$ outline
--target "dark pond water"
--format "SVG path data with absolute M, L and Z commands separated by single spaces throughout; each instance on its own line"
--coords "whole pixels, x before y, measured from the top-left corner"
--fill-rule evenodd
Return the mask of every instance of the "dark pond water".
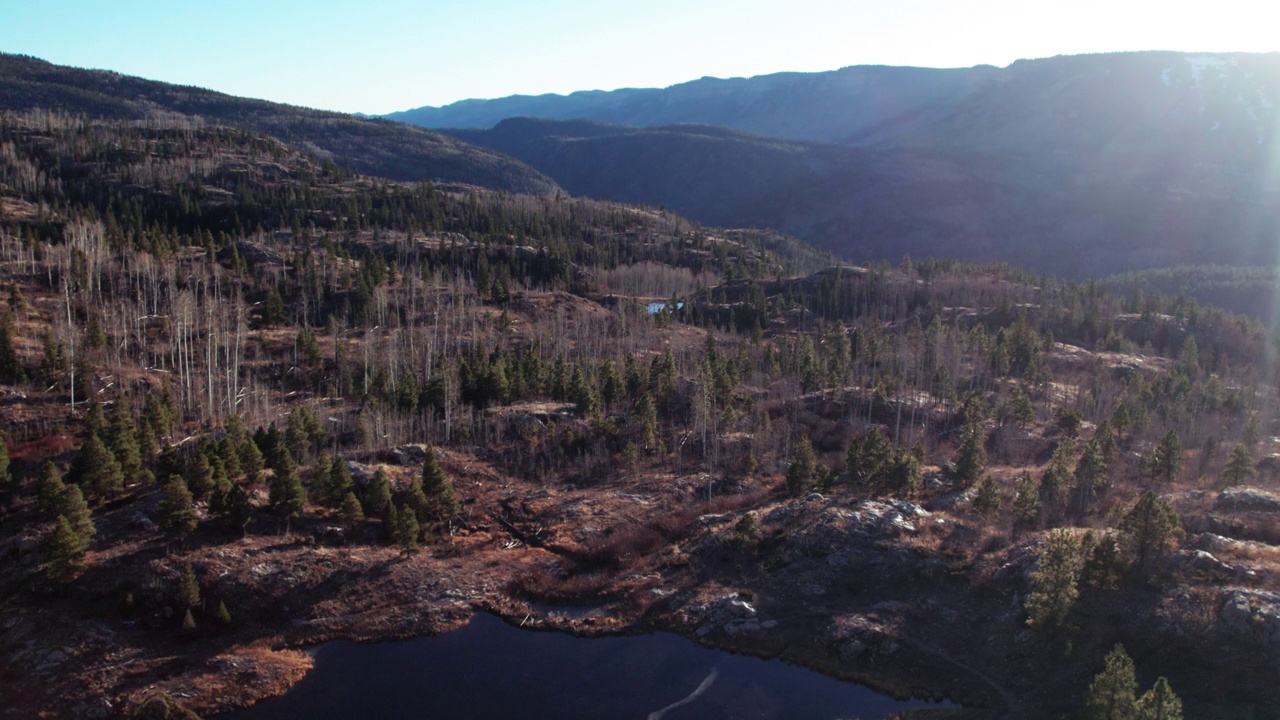
M 519 630 L 490 615 L 477 615 L 467 627 L 435 637 L 367 645 L 344 642 L 328 643 L 317 648 L 315 669 L 288 693 L 238 713 L 222 716 L 228 720 L 312 720 L 362 718 L 382 720 L 660 720 L 832 720 L 840 718 L 879 719 L 892 712 L 930 704 L 918 701 L 902 701 L 792 665 L 704 648 L 673 634 L 660 633 L 631 637 L 580 638 L 565 634 Z

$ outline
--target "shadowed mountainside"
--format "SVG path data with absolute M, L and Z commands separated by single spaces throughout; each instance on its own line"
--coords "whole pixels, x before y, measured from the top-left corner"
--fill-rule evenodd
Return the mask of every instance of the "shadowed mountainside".
M 439 133 L 384 120 L 371 119 L 232 96 L 198 88 L 175 85 L 107 72 L 55 65 L 34 58 L 0 53 L 0 110 L 21 112 L 38 109 L 78 114 L 99 119 L 137 120 L 165 112 L 201 117 L 212 123 L 236 126 L 270 135 L 356 172 L 409 181 L 434 180 L 461 182 L 517 192 L 544 193 L 556 191 L 554 182 L 517 161 L 457 141 Z

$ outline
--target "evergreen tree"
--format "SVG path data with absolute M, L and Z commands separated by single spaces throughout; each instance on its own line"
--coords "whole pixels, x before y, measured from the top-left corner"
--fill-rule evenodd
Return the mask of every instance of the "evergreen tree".
M 1146 491 L 1119 523 L 1121 545 L 1133 556 L 1138 567 L 1144 569 L 1167 552 L 1174 541 L 1184 534 L 1181 517 L 1171 503 L 1158 497 L 1153 491 Z
M 197 452 L 186 472 L 187 485 L 195 499 L 203 499 L 209 497 L 215 487 L 215 473 L 214 468 L 205 452 L 202 450 Z
M 422 490 L 428 502 L 426 509 L 427 516 L 431 519 L 437 521 L 451 518 L 459 512 L 460 506 L 452 486 L 436 459 L 434 448 L 426 446 L 421 478 Z
M 1109 467 L 1103 450 L 1096 437 L 1086 444 L 1085 449 L 1077 463 L 1074 473 L 1077 512 L 1081 515 L 1088 513 L 1097 499 L 1109 485 Z
M 91 433 L 82 446 L 74 459 L 69 473 L 78 483 L 92 491 L 95 495 L 105 498 L 114 497 L 123 491 L 123 473 L 115 457 L 98 437 L 97 433 Z
M 263 303 L 262 316 L 263 323 L 267 325 L 278 325 L 283 323 L 286 319 L 286 310 L 281 296 L 277 289 L 273 287 L 268 292 L 266 298 Z
M 224 601 L 219 600 L 216 616 L 219 623 L 220 624 L 225 627 L 230 627 L 233 622 L 232 617 Z
M 269 486 L 269 503 L 274 510 L 290 521 L 301 515 L 307 502 L 306 491 L 298 475 L 297 467 L 287 447 L 282 450 Z
M 90 509 L 78 485 L 67 486 L 63 499 L 63 514 L 70 523 L 73 529 L 86 547 L 96 534 L 96 527 L 92 519 Z
M 171 476 L 163 491 L 163 496 L 159 504 L 158 517 L 160 528 L 173 539 L 184 540 L 197 528 L 198 520 L 194 508 L 192 495 L 186 483 L 179 476 Z
M 416 554 L 418 550 L 418 537 L 420 533 L 420 527 L 415 514 L 411 508 L 405 507 L 397 511 L 393 507 L 391 511 L 392 536 L 395 543 L 399 546 L 402 556 Z
M 1136 720 L 1183 720 L 1182 702 L 1169 685 L 1166 677 L 1160 677 L 1151 689 L 1138 700 Z
M 66 516 L 60 515 L 56 518 L 54 531 L 46 542 L 45 551 L 47 561 L 46 570 L 50 578 L 58 582 L 70 580 L 84 568 L 86 545 L 76 532 L 71 523 Z
M 188 562 L 184 566 L 179 575 L 177 593 L 178 606 L 188 610 L 199 606 L 201 602 L 200 586 L 192 564 Z
M 387 522 L 392 504 L 392 493 L 389 479 L 385 471 L 381 469 L 376 470 L 364 497 L 363 507 L 366 516 L 378 517 Z
M 328 507 L 340 507 L 345 500 L 346 496 L 354 491 L 354 483 L 347 462 L 338 456 L 334 456 L 330 468 L 330 474 L 327 488 L 329 495 L 325 504 Z
M 127 399 L 123 396 L 114 404 L 106 434 L 106 443 L 120 466 L 126 484 L 141 482 L 148 483 L 155 479 L 143 477 L 144 471 L 132 415 L 129 409 Z
M 1182 459 L 1182 451 L 1180 439 L 1175 430 L 1169 430 L 1160 440 L 1147 461 L 1147 469 L 1151 476 L 1167 483 L 1172 481 L 1180 472 Z
M 230 524 L 243 532 L 251 522 L 253 518 L 253 507 L 246 492 L 243 487 L 234 483 L 227 495 L 224 505 L 224 516 Z
M 1067 529 L 1057 529 L 1046 534 L 1035 569 L 1031 574 L 1032 590 L 1027 598 L 1025 606 L 1028 615 L 1027 624 L 1038 630 L 1053 631 L 1062 628 L 1079 595 L 1078 584 L 1084 561 L 1082 543 L 1079 536 Z
M 332 465 L 328 454 L 322 453 L 312 467 L 310 471 L 310 480 L 309 495 L 317 504 L 327 507 L 331 507 L 331 500 L 332 490 L 330 485 Z
M 0 383 L 17 384 L 25 381 L 25 371 L 14 347 L 8 322 L 0 318 Z
M 58 470 L 52 462 L 46 461 L 41 467 L 37 487 L 37 514 L 43 519 L 52 520 L 65 512 L 65 500 L 67 489 Z
M 1243 443 L 1237 443 L 1233 448 L 1221 476 L 1223 484 L 1228 487 L 1240 485 L 1255 475 L 1252 457 L 1247 446 Z
M 1015 489 L 1015 494 L 1013 504 L 1013 512 L 1014 522 L 1020 526 L 1029 527 L 1035 524 L 1040 516 L 1041 510 L 1040 488 L 1030 472 L 1025 472 L 1020 479 Z
M 1001 505 L 1001 498 L 999 485 L 994 478 L 988 474 L 980 484 L 976 495 L 973 501 L 973 507 L 979 514 L 987 516 L 999 510 Z
M 802 435 L 799 440 L 794 451 L 786 473 L 786 485 L 788 492 L 794 495 L 799 495 L 813 485 L 816 466 L 816 458 L 811 442 L 807 436 Z
M 181 630 L 183 634 L 189 635 L 194 633 L 197 629 L 197 625 L 192 612 L 190 608 L 185 611 L 181 626 Z
M 963 431 L 963 439 L 955 461 L 955 471 L 957 479 L 963 487 L 970 487 L 981 477 L 986 467 L 987 457 L 985 449 L 986 434 L 981 425 L 977 423 L 967 423 Z
M 634 406 L 630 423 L 636 428 L 635 438 L 640 448 L 649 453 L 661 453 L 663 449 L 659 433 L 659 427 L 656 407 L 649 393 L 642 390 L 639 398 Z
M 16 484 L 10 469 L 10 458 L 7 445 L 7 438 L 4 432 L 0 430 L 0 504 L 7 502 L 14 492 Z
M 1137 687 L 1134 665 L 1122 646 L 1117 644 L 1105 659 L 1104 668 L 1093 680 L 1086 694 L 1084 716 L 1086 720 L 1133 720 L 1137 714 L 1136 691 Z
M 866 492 L 875 492 L 885 489 L 885 474 L 894 454 L 894 448 L 889 440 L 877 426 L 871 430 L 865 437 L 852 439 L 846 453 L 846 471 L 849 481 L 856 489 Z
M 345 496 L 340 509 L 344 524 L 349 531 L 353 531 L 358 528 L 365 518 L 364 514 L 359 501 L 356 497 L 354 493 L 349 491 Z
M 261 473 L 264 467 L 264 458 L 259 446 L 254 438 L 246 436 L 240 446 L 240 465 L 246 483 L 252 486 L 258 483 L 261 478 Z

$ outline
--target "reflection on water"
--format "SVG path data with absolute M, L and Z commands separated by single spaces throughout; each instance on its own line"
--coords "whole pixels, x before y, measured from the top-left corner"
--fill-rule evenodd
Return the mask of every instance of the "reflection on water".
M 929 703 L 902 701 L 792 665 L 704 648 L 676 635 L 661 633 L 630 637 L 578 638 L 567 634 L 521 630 L 489 615 L 477 615 L 468 626 L 436 637 L 366 645 L 339 641 L 319 647 L 314 670 L 287 694 L 225 717 L 229 720 L 313 720 L 361 718 L 388 720 L 593 720 L 607 718 L 645 720 L 833 720 L 837 718 L 881 719 L 889 713 Z

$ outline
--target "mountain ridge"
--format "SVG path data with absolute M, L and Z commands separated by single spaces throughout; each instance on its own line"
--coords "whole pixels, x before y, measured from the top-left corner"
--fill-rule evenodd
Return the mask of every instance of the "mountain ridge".
M 0 111 L 24 112 L 38 109 L 73 113 L 100 119 L 139 120 L 161 111 L 201 117 L 210 122 L 231 125 L 263 133 L 308 150 L 322 160 L 330 160 L 353 171 L 404 181 L 439 180 L 488 186 L 515 192 L 553 193 L 558 189 L 554 182 L 521 163 L 486 150 L 466 146 L 442 134 L 381 119 L 367 119 L 341 113 L 292 106 L 263 100 L 242 98 L 205 89 L 159 82 L 104 70 L 92 70 L 56 65 L 34 57 L 0 53 Z

